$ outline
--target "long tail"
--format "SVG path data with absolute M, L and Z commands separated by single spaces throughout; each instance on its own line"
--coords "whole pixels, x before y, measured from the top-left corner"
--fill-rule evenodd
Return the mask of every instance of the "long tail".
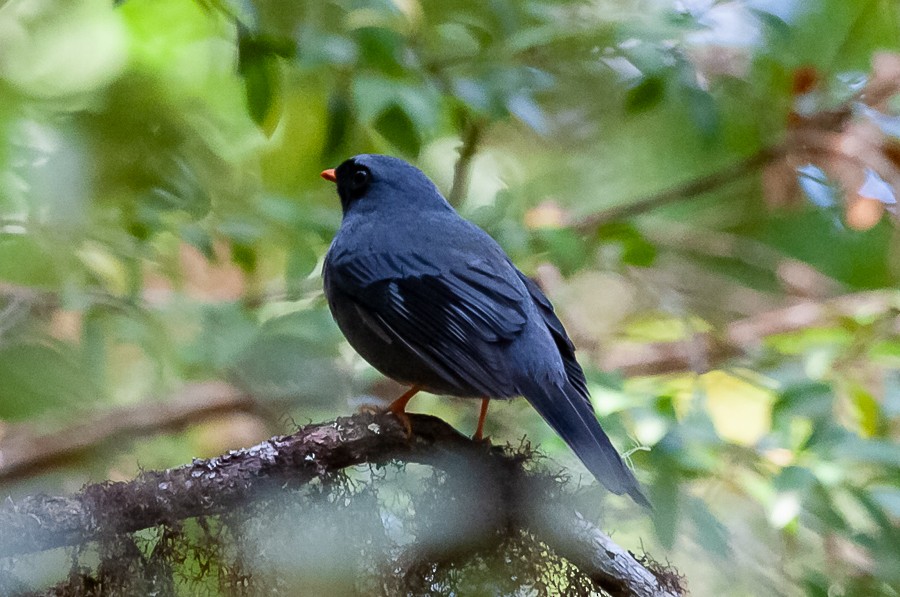
M 637 503 L 652 510 L 650 502 L 643 493 L 636 478 L 625 464 L 601 427 L 588 401 L 567 381 L 562 387 L 552 383 L 540 384 L 528 379 L 521 389 L 526 399 L 571 448 L 597 480 L 613 493 L 620 495 L 626 493 Z

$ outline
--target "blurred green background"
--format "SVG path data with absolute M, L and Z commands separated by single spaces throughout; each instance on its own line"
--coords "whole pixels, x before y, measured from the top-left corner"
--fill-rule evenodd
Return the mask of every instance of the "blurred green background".
M 0 6 L 0 483 L 4 494 L 62 492 L 247 446 L 306 421 L 323 421 L 396 396 L 400 387 L 384 381 L 352 352 L 331 320 L 321 292 L 320 263 L 341 216 L 334 188 L 317 174 L 357 153 L 400 155 L 424 169 L 462 213 L 497 237 L 519 267 L 543 285 L 577 344 L 603 424 L 631 460 L 657 507 L 652 518 L 598 489 L 591 496 L 605 503 L 599 522 L 621 544 L 677 566 L 695 595 L 897 596 L 900 592 L 900 238 L 891 216 L 900 173 L 900 6 L 893 0 L 489 0 L 314 0 L 6 0 Z M 493 405 L 486 432 L 499 444 L 527 437 L 586 486 L 589 477 L 557 437 L 522 400 Z M 437 414 L 469 434 L 477 416 L 476 402 L 423 396 L 410 409 Z M 208 404 L 233 393 L 234 399 L 213 409 Z

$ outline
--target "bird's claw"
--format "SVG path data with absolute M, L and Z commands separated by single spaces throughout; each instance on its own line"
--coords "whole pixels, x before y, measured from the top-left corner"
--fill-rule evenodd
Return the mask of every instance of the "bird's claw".
M 383 407 L 379 407 L 379 405 L 370 403 L 362 403 L 357 407 L 356 412 L 362 414 L 379 414 L 385 411 Z
M 412 427 L 410 418 L 408 414 L 402 410 L 389 409 L 385 412 L 391 412 L 399 421 L 403 426 L 406 432 L 407 439 L 410 439 L 412 436 Z

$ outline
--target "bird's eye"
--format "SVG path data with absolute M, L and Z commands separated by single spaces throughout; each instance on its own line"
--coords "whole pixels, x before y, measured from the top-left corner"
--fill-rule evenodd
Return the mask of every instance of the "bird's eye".
M 368 170 L 360 168 L 353 173 L 350 183 L 351 189 L 358 192 L 365 189 L 368 185 L 370 181 L 370 174 Z

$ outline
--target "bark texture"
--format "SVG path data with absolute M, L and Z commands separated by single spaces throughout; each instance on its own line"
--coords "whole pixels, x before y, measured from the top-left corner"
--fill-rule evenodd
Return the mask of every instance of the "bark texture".
M 427 415 L 410 415 L 411 437 L 392 414 L 358 414 L 326 423 L 309 425 L 288 436 L 275 437 L 250 448 L 235 451 L 210 459 L 195 459 L 191 464 L 170 470 L 145 472 L 132 481 L 91 484 L 77 494 L 65 496 L 34 495 L 15 501 L 8 499 L 0 508 L 0 558 L 91 542 L 161 525 L 175 525 L 184 519 L 226 514 L 270 490 L 299 485 L 358 464 L 380 465 L 394 461 L 425 464 L 443 469 L 466 481 L 469 503 L 477 503 L 480 512 L 475 523 L 461 534 L 466 540 L 453 546 L 455 550 L 478 545 L 480 540 L 505 529 L 520 529 L 531 533 L 588 574 L 604 590 L 615 596 L 673 596 L 683 594 L 677 573 L 645 566 L 575 511 L 556 499 L 560 483 L 546 475 L 525 470 L 522 457 L 463 436 L 442 420 Z

